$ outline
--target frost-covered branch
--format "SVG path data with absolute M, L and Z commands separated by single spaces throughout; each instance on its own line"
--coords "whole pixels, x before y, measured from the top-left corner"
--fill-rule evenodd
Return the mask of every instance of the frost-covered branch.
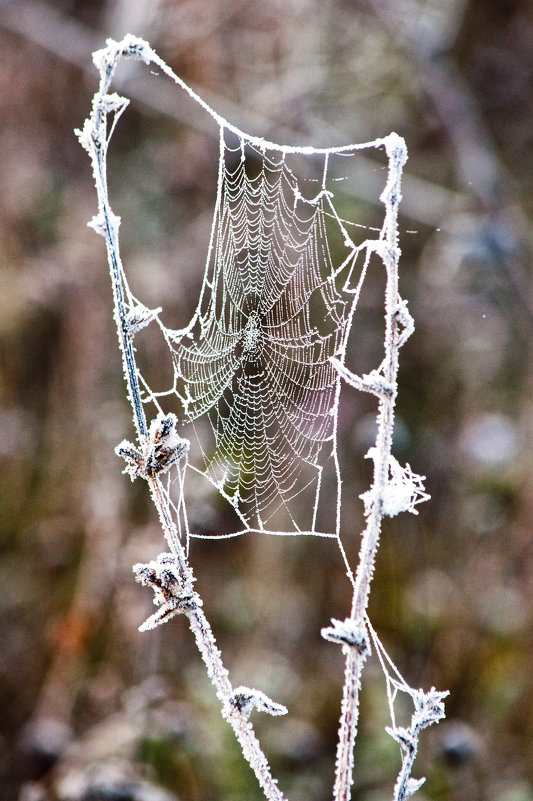
M 399 685 L 398 689 L 408 692 L 411 696 L 414 704 L 414 710 L 409 727 L 393 726 L 385 729 L 400 746 L 402 753 L 402 766 L 394 790 L 393 801 L 406 801 L 421 787 L 425 780 L 424 778 L 418 780 L 411 777 L 411 771 L 418 750 L 419 736 L 422 730 L 433 724 L 438 722 L 445 717 L 443 699 L 449 694 L 445 692 L 439 692 L 432 688 L 427 692 L 416 690 Z
M 378 427 L 375 446 L 366 454 L 374 463 L 373 481 L 369 490 L 361 496 L 365 507 L 366 527 L 363 533 L 352 603 L 351 617 L 342 623 L 333 620 L 333 627 L 321 631 L 326 639 L 342 644 L 345 655 L 345 680 L 340 722 L 334 801 L 349 801 L 353 782 L 354 750 L 358 727 L 359 693 L 363 668 L 370 651 L 366 613 L 383 517 L 394 516 L 403 511 L 417 514 L 416 505 L 429 498 L 423 487 L 423 477 L 414 473 L 408 464 L 404 469 L 391 453 L 397 385 L 399 351 L 414 329 L 414 323 L 398 290 L 398 265 L 400 253 L 397 230 L 398 208 L 401 197 L 401 177 L 407 154 L 404 140 L 392 133 L 385 142 L 389 163 L 388 182 L 380 198 L 387 209 L 379 248 L 373 248 L 381 256 L 386 272 L 384 358 L 379 368 L 361 378 L 347 369 L 342 358 L 329 359 L 342 379 L 358 390 L 374 394 L 379 400 L 377 417 Z M 418 719 L 409 729 L 410 747 L 404 746 L 404 756 L 394 795 L 394 801 L 402 801 L 414 793 L 422 783 L 409 777 L 417 749 L 419 732 L 423 727 Z M 446 694 L 436 694 L 439 698 L 439 711 L 430 722 L 443 715 L 442 698 Z M 395 736 L 399 737 L 399 729 L 394 729 Z
M 168 496 L 164 490 L 160 476 L 187 457 L 188 443 L 177 435 L 173 415 L 159 416 L 148 429 L 143 407 L 133 344 L 134 333 L 155 318 L 159 310 L 152 311 L 139 306 L 129 292 L 121 261 L 119 247 L 119 218 L 113 213 L 108 196 L 106 166 L 108 144 L 116 122 L 129 101 L 109 91 L 112 79 L 118 63 L 122 57 L 135 57 L 149 63 L 154 52 L 141 40 L 128 36 L 120 44 L 109 39 L 106 49 L 94 53 L 94 62 L 100 74 L 100 86 L 93 99 L 92 111 L 78 135 L 91 160 L 98 199 L 98 214 L 89 224 L 105 238 L 113 291 L 115 318 L 127 385 L 139 442 L 138 446 L 125 441 L 118 446 L 118 452 L 126 460 L 126 470 L 133 479 L 140 476 L 146 479 L 171 553 L 147 565 L 136 565 L 135 569 L 140 582 L 153 587 L 158 610 L 140 629 L 150 629 L 180 612 L 186 615 L 222 707 L 222 714 L 231 725 L 247 759 L 268 801 L 284 801 L 284 797 L 271 773 L 268 763 L 248 719 L 252 706 L 265 709 L 273 714 L 281 714 L 284 708 L 262 695 L 259 691 L 247 690 L 248 702 L 237 702 L 243 696 L 242 689 L 233 690 L 209 623 L 202 609 L 202 601 L 194 589 L 195 580 L 174 520 Z

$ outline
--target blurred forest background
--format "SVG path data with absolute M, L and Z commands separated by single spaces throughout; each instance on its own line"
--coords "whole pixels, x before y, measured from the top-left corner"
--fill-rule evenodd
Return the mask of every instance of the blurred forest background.
M 533 298 L 530 266 L 533 237 L 533 5 L 525 0 L 3 0 L 0 4 L 0 359 L 1 554 L 0 559 L 0 800 L 61 799 L 163 801 L 249 801 L 262 797 L 223 720 L 184 618 L 142 636 L 136 628 L 153 609 L 149 594 L 134 582 L 130 565 L 153 558 L 165 547 L 144 485 L 128 481 L 112 448 L 132 431 L 111 309 L 111 297 L 103 240 L 85 226 L 97 208 L 89 161 L 72 132 L 87 116 L 97 79 L 90 52 L 128 32 L 141 36 L 220 113 L 246 131 L 275 141 L 326 146 L 374 139 L 393 130 L 405 137 L 409 150 L 401 212 L 401 290 L 416 320 L 416 331 L 401 353 L 396 455 L 426 477 L 432 501 L 386 524 L 372 590 L 371 620 L 405 677 L 415 687 L 450 689 L 446 721 L 425 733 L 413 775 L 428 777 L 419 801 L 531 801 L 533 795 L 533 482 L 531 448 L 533 433 Z M 194 541 L 190 560 L 234 684 L 256 686 L 290 708 L 288 718 L 257 720 L 257 727 L 283 791 L 294 801 L 324 801 L 331 793 L 343 667 L 341 651 L 320 638 L 320 628 L 349 611 L 350 589 L 340 561 L 326 540 L 250 537 L 224 542 Z M 216 126 L 178 90 L 143 66 L 129 63 L 116 86 L 132 99 L 111 148 L 110 185 L 115 211 L 122 216 L 122 254 L 137 295 L 149 306 L 161 305 L 177 326 L 189 320 L 201 282 L 215 190 L 217 159 Z M 388 800 L 400 761 L 398 747 L 382 729 L 388 723 L 384 679 L 374 659 L 363 675 L 362 713 L 353 798 L 362 801 Z M 341 416 L 342 457 L 354 499 L 368 487 L 368 465 L 363 462 L 374 408 L 354 392 L 344 394 Z M 343 215 L 364 225 L 379 225 L 383 165 L 369 159 L 343 188 Z M 362 302 L 355 351 L 370 369 L 379 360 L 382 281 Z M 195 526 L 215 532 L 224 513 L 201 497 L 188 499 Z M 345 524 L 347 549 L 356 562 L 362 507 L 354 502 Z

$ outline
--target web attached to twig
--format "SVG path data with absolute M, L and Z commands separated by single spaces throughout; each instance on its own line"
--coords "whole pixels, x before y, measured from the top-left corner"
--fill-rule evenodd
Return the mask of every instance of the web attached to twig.
M 425 778 L 416 779 L 411 776 L 412 767 L 418 751 L 420 734 L 422 730 L 440 721 L 445 717 L 443 700 L 449 695 L 449 691 L 438 691 L 433 687 L 428 691 L 413 688 L 409 686 L 388 654 L 371 624 L 367 615 L 366 624 L 385 677 L 391 725 L 386 727 L 386 732 L 400 745 L 402 764 L 394 789 L 393 801 L 406 801 L 425 783 Z M 413 711 L 408 725 L 399 725 L 396 720 L 395 702 L 400 693 L 411 697 Z
M 387 389 L 382 366 L 360 380 L 344 367 L 348 335 L 372 253 L 382 260 L 387 270 L 396 236 L 396 217 L 405 146 L 395 134 L 370 143 L 329 148 L 283 146 L 244 134 L 213 111 L 143 42 L 133 39 L 122 53 L 155 63 L 209 112 L 218 125 L 220 146 L 216 202 L 199 300 L 190 323 L 178 331 L 163 324 L 161 309 L 149 310 L 133 296 L 120 264 L 129 337 L 155 320 L 168 344 L 174 372 L 173 385 L 156 391 L 138 374 L 141 403 L 154 405 L 162 417 L 169 396 L 179 399 L 178 431 L 197 440 L 199 459 L 183 463 L 177 487 L 179 528 L 189 536 L 198 536 L 188 528 L 183 494 L 186 466 L 206 478 L 231 505 L 241 524 L 240 533 L 251 531 L 328 536 L 340 541 L 341 480 L 337 450 L 337 422 L 341 378 L 380 397 Z M 368 239 L 369 230 L 343 219 L 337 210 L 336 187 L 346 176 L 348 162 L 365 149 L 386 151 L 388 172 L 383 194 L 384 226 Z M 114 127 L 127 102 L 111 93 L 104 99 Z M 400 311 L 408 319 L 405 303 Z M 102 228 L 100 216 L 93 225 Z M 386 308 L 389 317 L 397 312 Z
M 174 391 L 182 402 L 185 423 L 193 423 L 203 417 L 208 418 L 211 436 L 207 444 L 199 437 L 203 464 L 199 469 L 234 508 L 247 531 L 275 531 L 317 533 L 317 514 L 322 495 L 324 473 L 331 473 L 338 487 L 339 481 L 336 441 L 339 376 L 330 358 L 343 352 L 358 292 L 351 282 L 358 249 L 335 210 L 333 192 L 328 188 L 330 152 L 314 157 L 313 167 L 320 161 L 320 177 L 305 181 L 296 177 L 283 150 L 258 146 L 242 137 L 231 146 L 226 140 L 228 132 L 221 128 L 218 191 L 205 273 L 197 309 L 189 325 L 179 332 L 162 328 L 171 351 L 175 370 Z M 332 257 L 328 242 L 328 226 L 335 226 L 341 236 L 343 256 Z M 306 495 L 306 503 L 292 504 L 299 495 Z M 329 534 L 338 534 L 338 519 Z

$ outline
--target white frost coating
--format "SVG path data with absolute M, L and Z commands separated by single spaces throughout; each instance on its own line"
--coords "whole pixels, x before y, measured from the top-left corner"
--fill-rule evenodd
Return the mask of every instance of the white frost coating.
M 425 782 L 425 778 L 415 779 L 410 777 L 406 782 L 405 786 L 405 790 L 402 798 L 407 799 L 413 796 L 415 792 L 419 790 Z M 400 801 L 400 797 L 398 797 L 399 801 Z
M 126 317 L 127 331 L 131 337 L 155 320 L 162 311 L 162 307 L 158 307 L 154 309 L 150 309 L 140 303 L 135 307 L 133 307 Z
M 273 716 L 285 715 L 288 711 L 285 706 L 274 701 L 267 696 L 261 691 L 244 686 L 240 686 L 233 691 L 230 701 L 230 706 L 240 710 L 247 720 L 254 709 L 265 712 Z
M 333 618 L 331 627 L 321 628 L 321 636 L 328 641 L 340 644 L 344 646 L 353 647 L 360 653 L 370 655 L 370 645 L 368 641 L 366 628 L 359 625 L 352 619 L 348 618 L 343 621 Z
M 202 606 L 202 602 L 197 593 L 192 591 L 190 587 L 183 588 L 179 572 L 179 566 L 172 554 L 160 554 L 157 559 L 145 564 L 139 563 L 132 566 L 138 582 L 145 586 L 150 586 L 154 591 L 153 604 L 160 608 L 139 627 L 139 631 L 150 631 L 165 622 L 177 614 L 190 612 L 194 609 Z
M 260 692 L 243 686 L 233 690 L 197 593 L 184 546 L 191 535 L 186 514 L 185 477 L 189 466 L 212 483 L 236 511 L 246 532 L 326 536 L 336 540 L 354 590 L 351 616 L 322 630 L 324 638 L 343 646 L 346 662 L 334 792 L 335 801 L 349 801 L 352 783 L 361 673 L 370 651 L 369 632 L 385 673 L 392 725 L 390 732 L 405 752 L 393 798 L 405 801 L 422 783 L 409 777 L 421 730 L 443 716 L 442 693 L 411 690 L 394 668 L 365 615 L 383 516 L 411 510 L 426 497 L 421 478 L 391 456 L 399 351 L 415 327 L 398 290 L 398 207 L 401 197 L 401 174 L 408 154 L 403 140 L 395 134 L 368 143 L 332 148 L 285 146 L 247 135 L 217 114 L 161 60 L 146 42 L 130 35 L 93 54 L 101 78 L 90 116 L 77 136 L 91 158 L 98 197 L 98 213 L 89 224 L 105 238 L 113 289 L 116 324 L 139 445 L 123 441 L 117 450 L 126 461 L 126 473 L 147 480 L 171 553 L 134 568 L 140 582 L 153 588 L 158 609 L 142 627 L 149 630 L 181 612 L 186 615 L 221 705 L 268 800 L 284 801 L 248 719 L 254 707 L 278 715 L 287 710 Z M 181 331 L 166 329 L 159 316 L 161 309 L 149 309 L 131 293 L 119 253 L 119 219 L 111 209 L 107 188 L 107 148 L 117 122 L 129 102 L 109 89 L 117 65 L 122 57 L 133 57 L 156 66 L 192 97 L 218 124 L 220 145 L 217 197 L 202 287 L 193 319 Z M 355 577 L 341 539 L 341 478 L 337 453 L 337 414 L 342 383 L 378 397 L 376 444 L 370 453 L 375 465 L 372 486 L 364 495 L 366 523 Z M 389 172 L 382 195 L 385 222 L 375 238 L 357 242 L 337 212 L 331 164 L 336 156 L 355 157 L 363 149 L 385 149 Z M 368 275 L 372 253 L 382 261 L 386 274 L 383 362 L 361 378 L 345 365 L 348 339 L 362 285 Z M 160 327 L 174 365 L 174 381 L 165 391 L 153 392 L 137 368 L 133 338 L 150 322 Z M 189 442 L 177 432 L 185 423 L 196 433 L 195 421 L 202 418 L 210 422 L 211 445 L 200 444 L 201 464 L 189 465 Z M 396 727 L 393 702 L 399 690 L 410 693 L 416 707 L 410 727 Z M 300 178 L 289 157 L 308 156 L 321 177 L 310 183 Z M 346 248 L 338 264 L 330 253 L 326 225 Z M 320 530 L 317 523 L 325 501 L 335 509 L 331 529 Z M 169 395 L 179 399 L 184 413 L 178 418 L 162 410 Z M 323 476 L 329 471 L 328 482 L 336 486 L 335 500 L 322 494 Z M 310 512 L 303 521 L 294 513 L 295 501 Z M 148 428 L 145 406 L 156 407 L 156 417 Z M 261 166 L 251 179 L 248 162 Z
M 405 141 L 395 133 L 391 133 L 384 141 L 390 165 L 389 176 L 386 186 L 379 199 L 385 204 L 391 204 L 397 207 L 401 201 L 400 183 L 398 178 L 407 160 L 408 155 Z
M 439 722 L 445 716 L 443 700 L 449 693 L 439 692 L 432 688 L 427 692 L 410 687 L 401 675 L 398 669 L 389 656 L 366 615 L 365 621 L 386 680 L 387 695 L 392 726 L 386 728 L 387 733 L 401 746 L 402 764 L 394 789 L 393 801 L 406 801 L 421 787 L 425 780 L 411 778 L 411 772 L 418 748 L 421 731 L 429 726 Z M 399 726 L 396 722 L 395 702 L 400 692 L 410 696 L 414 709 L 409 726 Z
M 186 460 L 190 445 L 189 441 L 179 436 L 176 429 L 178 422 L 175 414 L 164 415 L 161 411 L 152 422 L 147 436 L 144 440 L 142 450 L 139 450 L 127 440 L 123 440 L 115 449 L 117 454 L 126 460 L 126 468 L 124 472 L 128 473 L 132 481 L 139 476 L 157 476 L 162 475 L 170 471 L 172 467 L 178 466 L 181 460 Z M 124 328 L 126 336 L 131 337 L 135 332 L 126 317 Z M 139 329 L 149 323 L 150 319 L 135 323 Z M 155 312 L 152 317 L 156 316 Z
M 416 690 L 402 686 L 397 687 L 411 695 L 415 708 L 411 718 L 410 726 L 406 727 L 395 726 L 386 728 L 387 733 L 400 745 L 402 753 L 402 766 L 394 790 L 393 801 L 407 801 L 424 783 L 425 779 L 415 779 L 410 776 L 418 748 L 420 731 L 437 722 L 445 717 L 443 699 L 449 694 L 445 692 L 438 692 L 433 687 L 430 691 Z
M 389 476 L 384 488 L 379 495 L 373 488 L 360 496 L 365 506 L 365 514 L 369 515 L 376 501 L 380 498 L 382 505 L 382 513 L 392 518 L 401 512 L 407 511 L 418 516 L 418 511 L 415 507 L 420 503 L 428 500 L 431 496 L 423 490 L 425 477 L 414 473 L 408 464 L 403 468 L 391 453 L 389 457 Z M 378 455 L 375 448 L 371 448 L 365 456 L 376 461 Z
M 388 382 L 378 370 L 374 370 L 369 374 L 364 374 L 360 377 L 348 370 L 337 358 L 333 357 L 329 360 L 340 376 L 351 386 L 361 391 L 372 393 L 378 397 L 389 396 L 393 394 L 394 389 L 393 385 Z

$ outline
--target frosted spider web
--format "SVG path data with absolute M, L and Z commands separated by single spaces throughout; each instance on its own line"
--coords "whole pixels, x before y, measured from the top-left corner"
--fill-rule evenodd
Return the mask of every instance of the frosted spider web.
M 182 401 L 185 420 L 190 423 L 207 415 L 211 433 L 211 449 L 201 444 L 204 474 L 231 503 L 247 530 L 267 531 L 273 520 L 279 530 L 316 533 L 317 514 L 322 494 L 324 473 L 331 473 L 339 486 L 336 434 L 339 376 L 330 359 L 344 349 L 355 294 L 337 286 L 350 270 L 355 246 L 349 245 L 350 257 L 336 270 L 327 244 L 326 217 L 335 222 L 348 237 L 332 203 L 332 193 L 326 189 L 328 154 L 322 154 L 322 179 L 309 184 L 315 196 L 304 196 L 302 185 L 288 165 L 285 151 L 260 148 L 242 138 L 236 147 L 228 147 L 221 129 L 219 181 L 210 245 L 199 303 L 190 325 L 182 331 L 165 331 L 175 366 L 174 390 Z M 305 514 L 298 515 L 292 500 L 305 493 Z M 255 167 L 257 173 L 250 178 L 249 171 Z
M 155 319 L 170 350 L 174 375 L 172 387 L 156 391 L 139 375 L 143 404 L 153 404 L 162 413 L 170 395 L 180 402 L 179 422 L 185 436 L 192 429 L 200 458 L 179 468 L 178 499 L 174 506 L 181 531 L 192 537 L 201 535 L 189 530 L 183 497 L 186 466 L 207 479 L 232 506 L 242 526 L 239 531 L 330 536 L 340 540 L 341 480 L 337 450 L 337 425 L 341 377 L 350 327 L 372 252 L 386 262 L 391 231 L 396 225 L 397 190 L 405 153 L 402 140 L 394 134 L 370 143 L 330 148 L 282 146 L 244 133 L 218 115 L 144 43 L 132 39 L 131 54 L 156 64 L 209 113 L 218 125 L 220 142 L 217 193 L 203 280 L 196 309 L 188 325 L 178 331 L 165 327 L 158 310 L 150 311 L 132 295 L 122 269 L 120 277 L 133 334 Z M 341 168 L 365 149 L 384 150 L 388 160 L 388 179 L 381 198 L 385 208 L 383 228 L 366 240 L 369 230 L 341 218 L 336 206 L 336 182 L 347 177 Z M 125 107 L 124 99 L 107 94 L 107 111 L 114 113 L 113 127 Z
M 338 536 L 340 527 L 340 476 L 336 440 L 340 376 L 331 357 L 342 358 L 368 257 L 369 242 L 357 245 L 335 209 L 334 180 L 328 169 L 335 152 L 305 149 L 305 156 L 311 157 L 312 177 L 298 178 L 288 161 L 303 150 L 278 147 L 221 128 L 217 195 L 204 275 L 197 308 L 188 326 L 176 332 L 159 323 L 171 352 L 174 368 L 173 389 L 157 393 L 145 386 L 145 400 L 161 402 L 164 395 L 175 394 L 181 402 L 183 424 L 191 424 L 197 436 L 202 463 L 192 467 L 204 475 L 231 505 L 242 523 L 242 531 Z M 326 486 L 329 515 L 327 531 L 317 527 Z M 360 251 L 366 252 L 356 283 L 351 284 Z M 203 436 L 202 420 L 208 420 L 209 436 Z M 334 258 L 328 244 L 332 237 L 337 245 Z M 343 156 L 352 156 L 357 148 L 341 150 Z

